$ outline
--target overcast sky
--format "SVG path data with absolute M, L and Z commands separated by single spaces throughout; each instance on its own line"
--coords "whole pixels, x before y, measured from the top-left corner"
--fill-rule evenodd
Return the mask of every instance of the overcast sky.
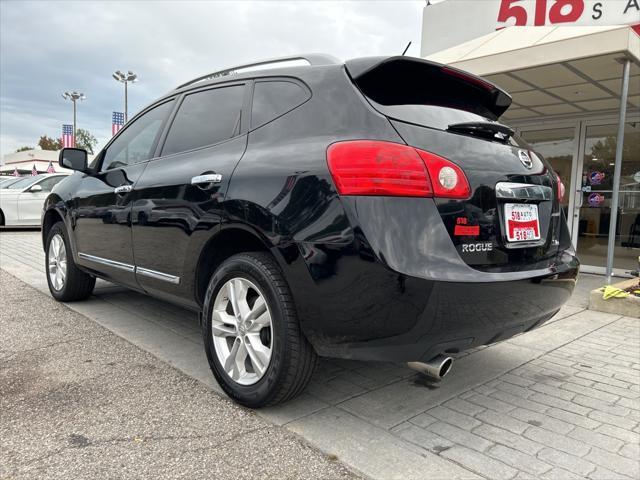
M 413 44 L 407 54 L 419 56 L 423 0 L 409 1 L 294 2 L 152 1 L 112 1 L 32 2 L 0 0 L 0 154 L 5 155 L 24 145 L 35 146 L 40 135 L 59 137 L 62 123 L 72 123 L 72 104 L 61 97 L 62 92 L 74 89 L 84 93 L 88 98 L 78 106 L 78 127 L 87 129 L 97 136 L 101 147 L 110 136 L 112 111 L 123 111 L 123 87 L 110 76 L 116 70 L 134 70 L 141 80 L 129 89 L 129 115 L 181 83 L 201 74 L 244 62 L 304 52 L 325 52 L 343 59 L 369 55 L 400 54 L 410 40 Z

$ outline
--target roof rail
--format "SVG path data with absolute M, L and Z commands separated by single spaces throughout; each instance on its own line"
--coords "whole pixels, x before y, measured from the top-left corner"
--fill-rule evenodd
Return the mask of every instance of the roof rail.
M 176 89 L 176 90 L 199 82 L 233 74 L 239 70 L 292 61 L 300 60 L 307 61 L 310 66 L 325 65 L 334 65 L 342 63 L 339 59 L 327 54 L 304 54 L 285 57 L 275 58 L 236 66 L 207 74 L 180 85 Z

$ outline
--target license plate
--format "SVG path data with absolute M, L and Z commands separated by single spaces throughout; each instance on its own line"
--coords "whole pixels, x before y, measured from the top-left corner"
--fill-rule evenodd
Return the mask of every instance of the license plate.
M 538 210 L 538 206 L 534 204 L 515 204 L 509 203 L 504 205 L 504 211 L 505 215 L 507 240 L 510 242 L 519 242 L 539 240 L 540 234 Z

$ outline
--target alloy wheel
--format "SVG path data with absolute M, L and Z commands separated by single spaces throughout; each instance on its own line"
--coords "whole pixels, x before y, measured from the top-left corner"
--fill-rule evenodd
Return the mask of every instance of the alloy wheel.
M 231 379 L 241 385 L 252 385 L 258 382 L 264 375 L 270 363 L 273 348 L 272 321 L 270 312 L 264 296 L 255 284 L 244 278 L 237 277 L 229 280 L 220 288 L 216 297 L 212 313 L 212 335 L 217 357 L 224 370 Z
M 61 234 L 57 234 L 52 237 L 49 245 L 48 256 L 48 273 L 51 284 L 56 291 L 59 291 L 63 289 L 65 284 L 67 273 L 67 257 L 65 244 Z

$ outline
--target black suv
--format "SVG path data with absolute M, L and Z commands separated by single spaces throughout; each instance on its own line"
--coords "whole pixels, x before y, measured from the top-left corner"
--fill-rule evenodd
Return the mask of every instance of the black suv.
M 235 67 L 201 77 L 177 88 L 137 114 L 88 165 L 84 150 L 63 149 L 60 164 L 78 171 L 60 184 L 45 202 L 42 230 L 51 295 L 63 302 L 90 297 L 97 277 L 200 311 L 205 348 L 214 376 L 230 397 L 247 406 L 257 407 L 289 400 L 305 388 L 319 355 L 364 360 L 403 361 L 435 377 L 445 374 L 452 361 L 445 355 L 501 340 L 537 327 L 555 314 L 572 293 L 579 266 L 559 204 L 565 188 L 547 163 L 497 120 L 512 103 L 508 94 L 483 79 L 449 67 L 411 57 L 371 57 L 342 62 L 320 54 Z

